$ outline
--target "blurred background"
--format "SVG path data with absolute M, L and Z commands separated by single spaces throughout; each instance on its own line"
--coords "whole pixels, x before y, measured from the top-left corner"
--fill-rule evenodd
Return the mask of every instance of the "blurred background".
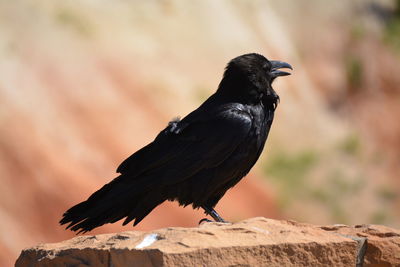
M 257 216 L 295 220 L 317 224 L 382 224 L 400 228 L 400 1 L 358 0 L 316 1 L 230 0 L 152 0 L 144 1 L 126 0 L 104 1 L 0 0 L 0 266 L 12 265 L 22 249 L 40 242 L 56 242 L 75 236 L 57 224 L 62 214 L 67 208 L 85 199 L 95 190 L 116 176 L 115 169 L 121 161 L 152 140 L 172 117 L 187 115 L 216 90 L 226 64 L 232 58 L 245 53 L 258 52 L 269 58 L 289 62 L 294 68 L 293 75 L 276 80 L 275 87 L 281 98 L 273 126 L 262 157 L 250 174 L 221 200 L 217 209 L 226 220 L 235 221 Z M 134 230 L 146 230 L 170 226 L 195 227 L 204 214 L 168 201 L 155 210 Z M 132 230 L 131 226 L 122 227 L 120 223 L 100 227 L 92 234 Z

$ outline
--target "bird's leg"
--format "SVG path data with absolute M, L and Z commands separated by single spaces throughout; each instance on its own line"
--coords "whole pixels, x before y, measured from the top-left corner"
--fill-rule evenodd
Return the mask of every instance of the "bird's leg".
M 202 208 L 204 209 L 205 213 L 209 215 L 217 222 L 227 223 L 228 222 L 224 220 L 213 208 L 209 208 L 209 207 L 203 205 Z

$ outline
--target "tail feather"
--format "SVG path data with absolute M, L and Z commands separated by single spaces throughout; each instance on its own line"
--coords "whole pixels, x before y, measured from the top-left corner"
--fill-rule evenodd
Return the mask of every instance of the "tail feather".
M 148 183 L 138 180 L 132 180 L 125 175 L 121 175 L 91 195 L 87 200 L 76 205 L 65 212 L 60 222 L 61 225 L 68 224 L 66 228 L 78 233 L 84 233 L 92 230 L 107 223 L 113 223 L 125 217 L 129 217 L 125 220 L 124 225 L 135 218 L 135 225 L 140 221 L 157 206 L 162 203 L 165 199 L 160 198 L 160 194 L 154 192 Z
M 123 223 L 123 226 L 127 224 L 134 219 L 135 219 L 133 226 L 134 225 L 135 226 L 149 214 L 152 210 L 165 201 L 166 198 L 163 197 L 160 191 L 153 190 L 151 194 L 149 194 L 142 198 L 140 200 L 137 204 L 135 208 L 130 211 L 127 215 L 127 217 Z

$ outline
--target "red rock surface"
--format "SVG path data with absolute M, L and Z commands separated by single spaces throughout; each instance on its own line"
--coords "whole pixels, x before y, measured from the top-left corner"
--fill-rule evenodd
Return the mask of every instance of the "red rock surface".
M 339 233 L 344 235 L 361 237 L 367 239 L 367 251 L 364 258 L 364 266 L 373 267 L 400 266 L 400 230 L 380 225 L 358 225 L 351 227 L 343 225 L 339 225 L 335 226 L 321 227 L 322 229 L 336 233 Z
M 60 243 L 48 244 L 43 244 L 23 250 L 16 263 L 16 267 L 39 266 L 67 266 L 71 265 L 100 266 L 194 266 L 356 266 L 358 258 L 365 267 L 392 266 L 400 266 L 400 231 L 379 225 L 359 226 L 352 227 L 343 225 L 327 226 L 318 226 L 290 221 L 280 221 L 258 217 L 232 224 L 205 223 L 195 228 L 179 228 L 175 227 L 145 232 L 133 231 L 114 234 L 107 234 L 92 236 L 80 236 Z M 365 237 L 368 243 L 365 251 L 360 249 L 360 245 L 365 248 Z

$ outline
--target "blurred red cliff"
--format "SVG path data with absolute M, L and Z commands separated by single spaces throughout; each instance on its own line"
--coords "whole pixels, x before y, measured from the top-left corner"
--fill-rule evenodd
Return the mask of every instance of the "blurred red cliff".
M 281 102 L 262 158 L 248 176 L 222 199 L 217 209 L 224 218 L 234 221 L 256 216 L 302 220 L 312 223 L 380 223 L 399 228 L 400 110 L 400 21 L 396 1 L 336 1 L 330 4 L 320 1 L 206 1 L 116 1 L 112 2 L 27 0 L 23 1 L 0 1 L 0 200 L 0 266 L 12 265 L 21 249 L 42 242 L 57 242 L 75 235 L 57 224 L 64 210 L 88 197 L 91 193 L 116 176 L 115 169 L 121 161 L 152 140 L 171 118 L 185 115 L 202 103 L 217 87 L 226 64 L 233 57 L 250 52 L 258 52 L 269 58 L 284 60 L 294 66 L 293 76 L 275 83 Z M 135 228 L 148 230 L 168 226 L 196 226 L 203 213 L 168 202 L 160 206 Z M 100 227 L 94 234 L 129 230 L 133 227 L 116 224 Z

